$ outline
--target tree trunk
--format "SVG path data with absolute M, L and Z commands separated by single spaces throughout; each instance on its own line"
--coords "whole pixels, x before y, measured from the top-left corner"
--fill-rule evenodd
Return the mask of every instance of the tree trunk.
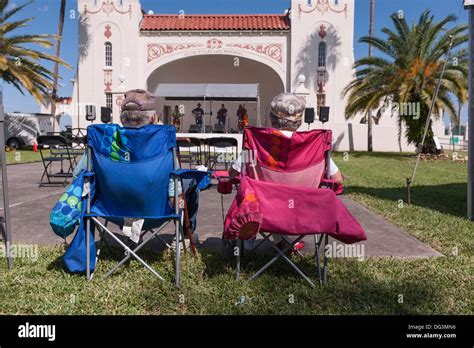
M 369 110 L 368 113 L 367 126 L 368 124 L 368 152 L 372 152 L 373 150 L 372 126 L 373 122 L 372 115 L 372 110 Z M 375 0 L 371 0 L 370 3 L 370 25 L 369 34 L 372 39 L 374 36 L 374 27 L 375 5 Z M 369 44 L 369 51 L 368 56 L 371 57 L 372 55 L 372 46 L 373 45 Z
M 462 104 L 460 102 L 458 105 L 458 112 L 455 120 L 455 124 L 457 131 L 457 136 L 461 135 L 460 134 L 461 115 Z M 453 137 L 453 152 L 455 151 L 455 147 L 454 136 Z
M 50 99 L 51 105 L 51 113 L 53 117 L 53 132 L 55 132 L 56 120 L 56 102 L 58 86 L 59 72 L 59 63 L 55 61 L 54 68 L 54 73 L 53 88 Z M 58 59 L 60 55 L 60 45 L 62 37 L 65 15 L 66 0 L 61 0 L 58 28 L 58 39 L 56 40 L 55 55 Z
M 400 155 L 402 152 L 402 145 L 401 141 L 403 129 L 402 126 L 402 121 L 399 115 L 398 116 L 398 142 Z

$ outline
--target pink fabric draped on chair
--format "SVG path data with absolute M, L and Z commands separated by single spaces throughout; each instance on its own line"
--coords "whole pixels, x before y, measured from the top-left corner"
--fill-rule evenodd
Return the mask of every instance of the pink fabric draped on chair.
M 344 243 L 352 243 L 366 240 L 365 232 L 332 190 L 320 187 L 326 168 L 326 152 L 331 150 L 331 130 L 317 130 L 293 133 L 292 137 L 287 137 L 276 129 L 251 128 L 245 129 L 243 144 L 243 160 L 240 186 L 236 196 L 227 214 L 224 225 L 224 238 L 231 240 L 238 238 L 249 239 L 260 231 L 285 235 L 300 235 L 327 234 Z M 240 233 L 243 227 L 250 224 L 256 227 L 254 233 L 244 236 Z

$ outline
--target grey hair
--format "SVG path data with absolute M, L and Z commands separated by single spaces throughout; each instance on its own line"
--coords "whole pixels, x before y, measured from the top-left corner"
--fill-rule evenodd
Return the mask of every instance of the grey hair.
M 295 118 L 301 117 L 305 109 L 305 105 L 304 101 L 297 96 L 291 93 L 281 93 L 274 97 L 271 103 L 271 110 L 274 114 L 276 116 L 287 118 L 293 121 L 297 121 Z
M 302 123 L 302 120 L 296 121 L 291 121 L 287 119 L 276 117 L 271 111 L 270 113 L 270 119 L 272 127 L 273 128 L 281 130 L 296 131 L 298 130 Z
M 285 130 L 296 131 L 301 126 L 305 105 L 304 101 L 297 96 L 291 93 L 281 93 L 274 97 L 271 103 L 271 112 L 270 117 L 273 128 Z
M 122 122 L 123 126 L 127 127 L 131 127 L 138 128 L 152 123 L 154 115 L 155 115 L 155 111 L 151 110 L 150 111 L 128 110 L 123 110 L 120 117 Z

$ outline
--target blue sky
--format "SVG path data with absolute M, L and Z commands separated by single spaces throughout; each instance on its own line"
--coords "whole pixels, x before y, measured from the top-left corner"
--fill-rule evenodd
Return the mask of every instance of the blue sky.
M 152 10 L 156 13 L 178 13 L 183 10 L 187 13 L 282 13 L 290 5 L 290 0 L 141 0 L 142 6 L 145 11 Z M 421 12 L 429 8 L 438 20 L 449 14 L 459 15 L 459 23 L 467 23 L 468 19 L 467 12 L 462 9 L 462 0 L 376 0 L 376 10 L 375 29 L 376 35 L 380 36 L 380 29 L 389 24 L 389 14 L 402 10 L 408 21 L 417 20 Z M 15 18 L 35 17 L 30 26 L 17 32 L 22 33 L 47 33 L 54 34 L 57 29 L 57 21 L 59 10 L 59 0 L 36 0 L 19 14 Z M 67 0 L 66 19 L 64 29 L 64 39 L 61 45 L 61 57 L 70 64 L 76 66 L 77 56 L 77 0 Z M 367 52 L 367 45 L 357 43 L 358 38 L 368 34 L 369 26 L 369 0 L 356 0 L 355 25 L 355 45 L 354 50 L 356 59 L 365 56 Z M 35 112 L 40 109 L 33 98 L 27 95 L 23 96 L 11 87 L 3 84 L 4 101 L 6 112 L 13 111 Z M 62 77 L 59 95 L 64 96 L 70 96 L 72 92 L 71 80 L 76 72 L 61 67 L 60 73 Z M 24 0 L 10 0 L 10 6 L 24 4 Z M 467 108 L 464 108 L 463 121 L 467 120 Z M 55 51 L 51 48 L 50 53 Z

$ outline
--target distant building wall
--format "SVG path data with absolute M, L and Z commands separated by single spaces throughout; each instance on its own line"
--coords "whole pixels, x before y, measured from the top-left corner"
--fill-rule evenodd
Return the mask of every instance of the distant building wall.
M 113 122 L 119 122 L 120 107 L 124 92 L 133 88 L 155 89 L 158 82 L 177 83 L 203 82 L 238 83 L 261 83 L 262 91 L 261 117 L 263 123 L 273 95 L 283 91 L 293 92 L 299 87 L 298 76 L 302 74 L 306 77 L 305 86 L 309 93 L 305 97 L 308 107 L 330 106 L 330 121 L 324 126 L 333 130 L 336 148 L 342 151 L 367 149 L 367 125 L 360 124 L 363 114 L 346 121 L 344 112 L 346 101 L 341 94 L 343 89 L 354 77 L 354 0 L 291 0 L 290 26 L 285 29 L 249 30 L 158 30 L 140 31 L 144 18 L 139 0 L 78 0 L 79 26 L 79 55 L 78 74 L 73 92 L 72 115 L 74 127 L 86 127 L 89 123 L 85 118 L 85 104 L 96 105 L 97 118 L 96 123 L 100 123 L 100 106 L 113 106 Z M 373 126 L 374 149 L 378 151 L 399 151 L 396 117 L 382 117 L 378 125 Z M 202 61 L 213 62 L 216 56 L 223 58 L 204 74 Z M 162 102 L 157 113 L 162 112 L 164 106 L 174 106 L 180 102 Z M 413 147 L 408 146 L 402 137 L 402 151 L 412 151 Z M 436 135 L 444 126 L 436 121 L 433 125 Z M 235 114 L 235 105 L 226 102 L 231 116 Z M 111 47 L 111 63 L 107 57 L 107 44 Z M 214 118 L 221 103 L 217 102 L 213 107 Z M 310 128 L 319 128 L 323 125 L 317 120 Z M 255 112 L 253 104 L 247 104 L 249 113 Z M 235 66 L 235 59 L 244 61 L 241 67 Z M 186 109 L 192 108 L 195 103 L 184 102 Z M 223 74 L 221 68 L 229 64 L 227 73 Z M 185 131 L 192 119 L 187 119 L 184 124 Z M 305 123 L 300 130 L 308 129 Z M 246 65 L 247 60 L 253 63 Z

